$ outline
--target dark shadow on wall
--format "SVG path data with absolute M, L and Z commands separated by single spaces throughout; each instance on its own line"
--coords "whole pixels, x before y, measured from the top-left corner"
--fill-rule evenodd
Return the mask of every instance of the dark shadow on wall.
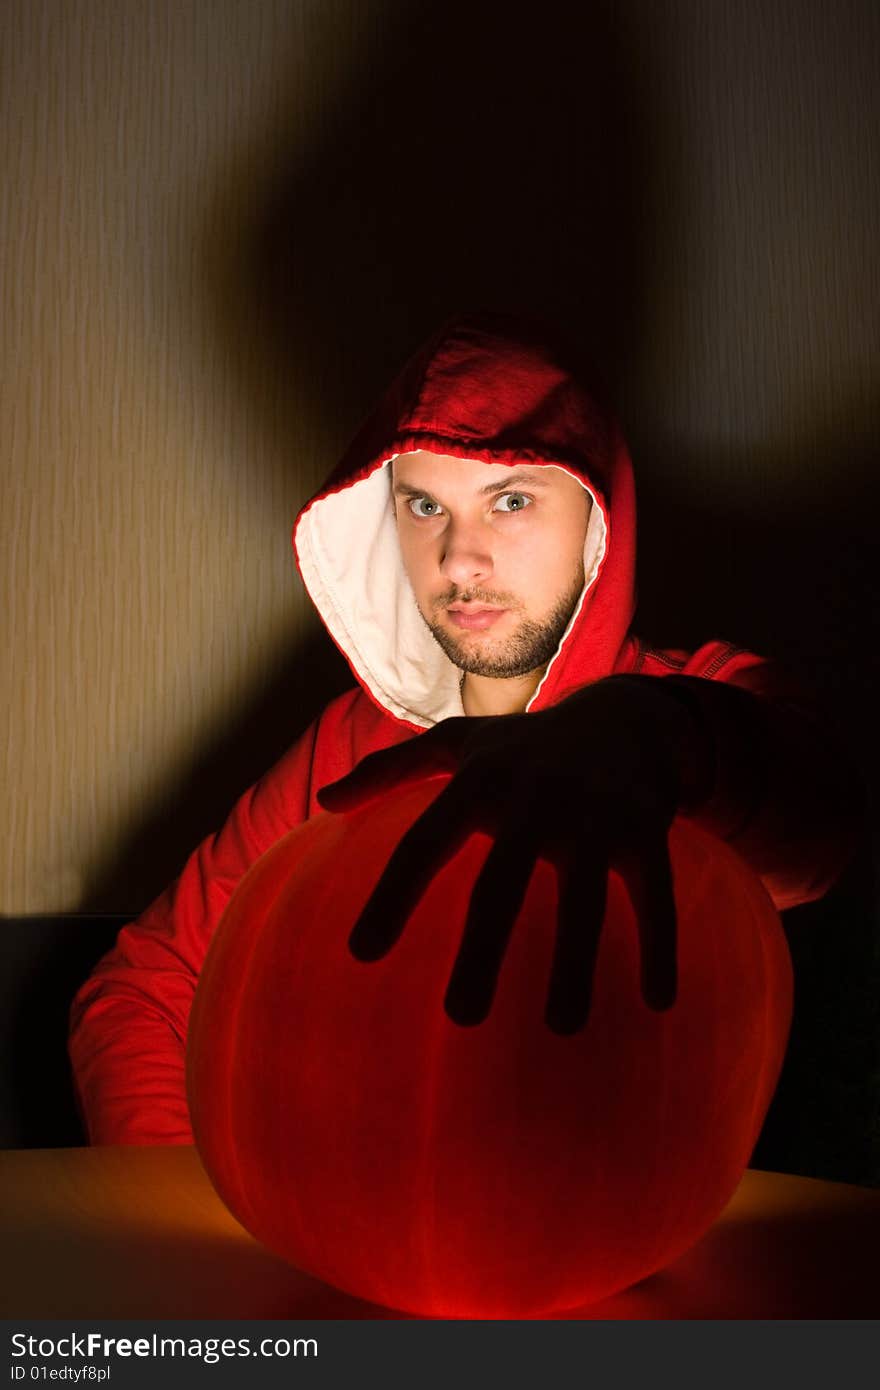
M 495 0 L 454 0 L 442 7 L 411 6 L 395 0 L 384 8 L 361 69 L 322 124 L 322 139 L 304 161 L 272 160 L 274 175 L 243 205 L 227 184 L 217 187 L 200 250 L 205 313 L 237 376 L 243 410 L 262 412 L 266 438 L 298 440 L 304 398 L 324 438 L 337 438 L 340 449 L 402 361 L 445 317 L 463 306 L 536 312 L 568 326 L 598 359 L 611 382 L 641 317 L 640 225 L 652 198 L 650 165 L 631 50 L 614 3 L 577 6 L 550 0 L 537 20 Z M 85 912 L 140 910 L 163 888 L 201 837 L 218 826 L 235 798 L 268 768 L 335 693 L 352 683 L 350 671 L 317 627 L 243 708 L 233 727 L 184 769 L 97 872 L 79 907 Z
M 640 64 L 619 7 L 609 3 L 577 6 L 553 0 L 521 18 L 496 0 L 453 0 L 444 6 L 389 5 L 365 65 L 327 117 L 318 146 L 254 193 L 252 214 L 228 236 L 205 233 L 205 311 L 238 370 L 242 402 L 262 401 L 267 431 L 294 438 L 303 397 L 340 448 L 407 354 L 449 314 L 464 306 L 536 312 L 563 325 L 595 357 L 613 390 L 638 359 L 640 326 L 649 321 L 652 279 L 663 271 L 650 247 L 650 230 L 677 184 L 674 151 L 660 152 Z M 795 504 L 738 516 L 710 492 L 674 497 L 664 485 L 665 460 L 644 440 L 636 453 L 641 489 L 641 630 L 653 642 L 687 645 L 718 635 L 813 668 L 821 690 L 859 736 L 866 775 L 877 786 L 876 738 L 868 715 L 877 701 L 877 606 L 869 500 L 872 459 L 841 458 L 834 438 L 809 443 L 823 476 L 849 479 L 849 506 L 836 509 L 831 563 L 827 522 Z M 222 739 L 204 748 L 97 873 L 81 910 L 140 910 L 171 880 L 196 842 L 220 824 L 236 796 L 261 775 L 351 675 L 324 635 L 316 633 L 254 697 Z M 821 1113 L 846 1120 L 848 1086 L 859 1089 L 858 1128 L 879 1090 L 868 1057 L 877 1035 L 866 1004 L 847 1018 L 848 982 L 876 957 L 873 892 L 866 877 L 847 902 L 810 908 L 817 943 L 825 920 L 828 934 L 803 967 L 802 1008 L 822 1015 L 814 990 L 833 980 L 838 1003 L 795 1065 L 799 1070 L 784 1129 L 797 1137 L 796 1169 L 828 1176 L 880 1180 L 879 1152 L 841 1123 L 841 1152 L 823 1150 L 804 1108 L 819 1047 L 837 1050 Z M 777 1136 L 764 1156 L 765 1167 L 785 1167 L 793 1161 L 786 1135 Z M 713 461 L 693 459 L 686 476 L 711 479 Z M 226 197 L 221 187 L 209 223 L 216 230 Z M 245 334 L 258 351 L 236 355 Z M 768 475 L 786 461 L 767 458 Z
M 655 643 L 692 649 L 709 636 L 721 637 L 783 663 L 828 712 L 850 760 L 862 778 L 874 811 L 880 782 L 880 731 L 876 717 L 880 688 L 880 574 L 877 567 L 875 525 L 877 503 L 875 473 L 880 426 L 880 394 L 870 420 L 862 418 L 862 445 L 842 450 L 839 438 L 804 424 L 802 437 L 783 453 L 753 449 L 737 458 L 699 455 L 671 460 L 655 448 L 649 467 L 640 474 L 639 596 L 635 625 Z M 698 493 L 666 478 L 711 479 L 713 467 L 726 477 L 797 478 L 796 456 L 800 446 L 813 460 L 812 476 L 835 483 L 776 486 L 752 487 L 748 496 L 720 498 L 705 485 Z
M 640 573 L 639 630 L 659 644 L 693 648 L 708 636 L 720 636 L 784 662 L 820 700 L 833 722 L 847 755 L 862 777 L 869 800 L 869 824 L 865 842 L 851 868 L 825 898 L 783 915 L 795 974 L 795 1014 L 782 1076 L 753 1159 L 753 1166 L 880 1186 L 880 897 L 878 887 L 877 790 L 880 780 L 878 625 L 880 590 L 875 534 L 877 410 L 872 421 L 864 419 L 864 446 L 842 455 L 839 439 L 804 425 L 800 454 L 820 477 L 841 480 L 836 493 L 803 494 L 770 486 L 764 509 L 757 508 L 758 488 L 748 502 L 719 504 L 710 490 L 695 496 L 663 483 L 665 477 L 711 478 L 713 464 L 728 478 L 736 473 L 731 458 L 666 459 L 656 450 L 640 490 Z M 745 462 L 756 477 L 798 477 L 797 445 L 783 456 L 752 451 Z
M 264 354 L 240 362 L 242 391 L 250 403 L 265 390 L 266 374 L 278 378 L 270 427 L 286 420 L 289 437 L 295 437 L 304 384 L 327 433 L 340 422 L 341 445 L 411 351 L 449 315 L 465 307 L 534 312 L 570 326 L 613 381 L 618 363 L 634 351 L 644 294 L 643 229 L 667 189 L 656 186 L 651 122 L 642 108 L 636 52 L 615 3 L 573 4 L 551 0 L 538 11 L 519 11 L 500 0 L 452 0 L 440 7 L 393 1 L 377 12 L 375 38 L 365 44 L 362 67 L 325 117 L 320 144 L 267 182 L 235 240 L 216 231 L 227 227 L 230 190 L 220 187 L 208 219 L 204 254 L 217 333 L 231 346 L 239 340 L 243 319 L 258 324 Z
M 328 637 L 317 631 L 292 650 L 266 685 L 253 696 L 219 738 L 203 748 L 188 767 L 182 768 L 154 803 L 143 808 L 142 816 L 92 878 L 78 910 L 88 914 L 127 911 L 136 916 L 175 878 L 192 849 L 221 826 L 236 799 L 284 754 L 330 700 L 353 684 L 352 672 Z

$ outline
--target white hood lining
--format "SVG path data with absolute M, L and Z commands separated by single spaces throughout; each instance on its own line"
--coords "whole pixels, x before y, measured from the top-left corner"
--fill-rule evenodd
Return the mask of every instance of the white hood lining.
M 394 454 L 367 477 L 314 503 L 303 516 L 296 531 L 296 548 L 305 585 L 329 632 L 375 700 L 396 717 L 426 729 L 448 716 L 462 716 L 461 673 L 437 644 L 421 616 L 403 564 L 391 494 L 390 469 Z M 568 469 L 560 469 L 576 479 L 593 499 L 584 548 L 585 586 L 561 642 L 528 706 L 535 701 L 573 626 L 599 570 L 606 546 L 606 525 L 601 505 L 584 480 Z

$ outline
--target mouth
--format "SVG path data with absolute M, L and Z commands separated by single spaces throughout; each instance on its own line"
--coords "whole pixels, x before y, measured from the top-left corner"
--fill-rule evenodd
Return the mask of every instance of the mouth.
M 446 611 L 453 624 L 464 630 L 484 630 L 494 625 L 508 610 L 504 608 L 477 606 L 468 605 L 467 607 L 449 607 Z

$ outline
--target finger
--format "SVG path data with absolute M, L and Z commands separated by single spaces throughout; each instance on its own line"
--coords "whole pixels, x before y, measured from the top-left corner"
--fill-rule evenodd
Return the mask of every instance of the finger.
M 602 852 L 594 852 L 590 859 L 576 864 L 571 854 L 557 862 L 558 888 L 557 930 L 545 1018 L 547 1025 L 553 1032 L 563 1035 L 574 1034 L 586 1025 L 590 1012 L 597 955 L 605 915 L 607 891 L 607 856 Z
M 465 927 L 444 1000 L 445 1011 L 453 1022 L 465 1026 L 478 1024 L 487 1017 L 493 1001 L 499 975 L 510 937 L 531 878 L 537 854 L 534 832 L 524 828 L 502 832 L 491 848 L 472 891 Z
M 350 934 L 348 944 L 353 956 L 362 961 L 379 960 L 390 950 L 402 933 L 406 923 L 431 880 L 455 854 L 475 827 L 474 817 L 475 795 L 468 779 L 456 776 L 404 835 L 393 852 L 372 894 Z
M 372 753 L 363 758 L 348 775 L 322 788 L 317 794 L 318 803 L 327 811 L 341 813 L 351 811 L 396 787 L 404 786 L 436 775 L 454 772 L 457 766 L 462 735 L 444 726 L 466 720 L 446 720 L 423 734 L 387 749 Z
M 624 879 L 637 920 L 640 944 L 642 995 L 647 1005 L 657 1011 L 666 1010 L 674 1004 L 677 993 L 677 919 L 667 837 L 665 833 L 642 844 L 637 851 L 630 850 L 614 859 Z

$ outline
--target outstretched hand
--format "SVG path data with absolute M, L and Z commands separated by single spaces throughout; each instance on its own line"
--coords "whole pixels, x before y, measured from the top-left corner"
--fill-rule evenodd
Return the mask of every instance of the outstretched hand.
M 656 677 L 617 676 L 589 685 L 548 710 L 528 714 L 449 718 L 419 737 L 365 758 L 348 776 L 319 792 L 319 803 L 330 812 L 349 812 L 388 790 L 439 773 L 453 773 L 451 781 L 399 842 L 350 936 L 349 947 L 358 960 L 377 961 L 393 947 L 427 884 L 476 829 L 492 835 L 493 844 L 473 889 L 462 940 L 445 995 L 444 1008 L 454 1022 L 470 1026 L 488 1015 L 508 942 L 538 857 L 552 861 L 558 876 L 558 923 L 545 1018 L 552 1031 L 569 1035 L 584 1026 L 589 1014 L 594 971 L 605 910 L 608 870 L 613 866 L 624 878 L 639 926 L 642 998 L 655 1011 L 671 1007 L 676 995 L 676 918 L 667 841 L 669 826 L 682 801 L 682 749 L 693 734 L 692 717 L 682 705 L 661 691 Z

